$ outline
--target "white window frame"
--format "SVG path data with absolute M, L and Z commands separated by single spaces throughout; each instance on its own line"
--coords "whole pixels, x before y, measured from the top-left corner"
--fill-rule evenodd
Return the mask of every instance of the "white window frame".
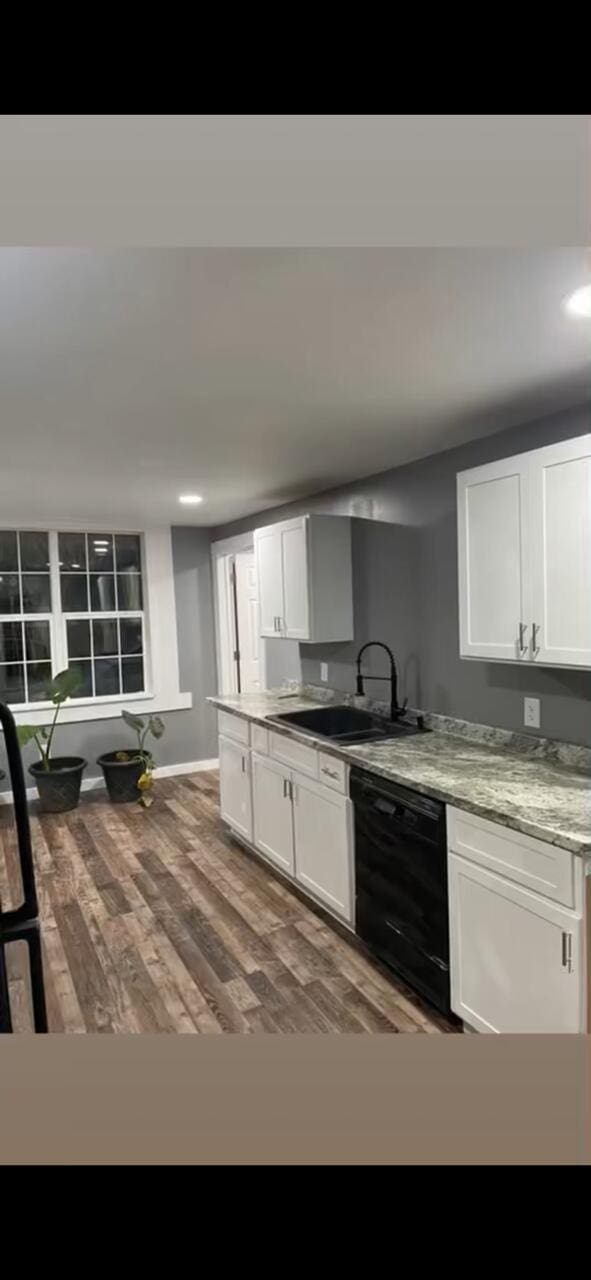
M 131 705 L 137 714 L 154 714 L 165 711 L 187 709 L 192 706 L 192 694 L 180 690 L 176 609 L 171 531 L 170 527 L 154 527 L 142 530 L 119 527 L 94 521 L 90 532 L 140 535 L 142 552 L 143 611 L 106 611 L 100 614 L 101 619 L 143 615 L 145 692 L 74 699 L 62 707 L 59 718 L 62 724 L 118 718 L 122 707 Z M 62 614 L 60 606 L 59 559 L 57 552 L 57 533 L 80 531 L 80 522 L 62 521 L 57 524 L 35 521 L 3 521 L 0 512 L 0 527 L 6 529 L 48 531 L 50 541 L 50 566 L 52 602 L 57 605 L 49 616 L 52 641 L 52 669 L 54 674 L 68 666 L 67 651 L 66 618 L 83 619 L 100 616 L 96 613 Z M 13 703 L 11 707 L 16 723 L 46 724 L 51 702 Z M 27 620 L 47 620 L 48 614 L 37 614 Z

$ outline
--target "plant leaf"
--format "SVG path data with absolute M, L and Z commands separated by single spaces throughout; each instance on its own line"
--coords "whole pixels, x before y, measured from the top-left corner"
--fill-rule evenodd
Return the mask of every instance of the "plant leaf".
M 30 741 L 34 739 L 38 731 L 37 726 L 25 725 L 17 725 L 17 733 L 19 744 L 22 750 Z
M 165 731 L 165 725 L 159 716 L 152 716 L 149 722 L 149 728 L 150 732 L 154 738 L 159 739 L 162 737 Z
M 55 704 L 61 704 L 74 694 L 82 682 L 82 676 L 80 672 L 77 668 L 73 667 L 64 670 L 57 674 L 47 685 L 47 690 L 50 700 Z
M 134 715 L 130 712 L 124 709 L 121 712 L 122 717 L 127 725 L 136 733 L 141 733 L 144 728 L 144 718 Z

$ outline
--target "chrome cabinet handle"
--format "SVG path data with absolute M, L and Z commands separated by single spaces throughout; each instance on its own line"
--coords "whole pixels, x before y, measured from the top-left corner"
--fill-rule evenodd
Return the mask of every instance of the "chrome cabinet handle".
M 283 798 L 290 798 L 290 783 L 288 779 L 284 777 L 283 782 Z
M 519 649 L 522 653 L 527 650 L 527 646 L 524 642 L 524 636 L 527 629 L 527 625 L 520 622 L 519 625 Z
M 245 757 L 243 754 L 241 760 L 242 773 L 246 773 L 246 764 Z
M 274 618 L 274 631 L 277 632 L 278 628 L 277 623 L 278 625 L 278 619 L 276 615 Z
M 567 968 L 568 972 L 572 972 L 572 933 L 563 930 L 562 935 L 562 965 Z
M 321 772 L 334 779 L 337 780 L 339 779 L 339 775 L 337 771 L 334 771 L 326 767 L 322 767 Z
M 540 626 L 536 623 L 532 623 L 532 656 L 536 656 L 539 651 L 539 647 L 536 643 L 537 638 L 537 634 L 540 630 Z

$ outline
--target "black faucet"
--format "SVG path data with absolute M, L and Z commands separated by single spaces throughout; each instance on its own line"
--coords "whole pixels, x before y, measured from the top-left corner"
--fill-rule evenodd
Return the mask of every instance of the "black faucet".
M 364 695 L 364 680 L 368 679 L 375 680 L 389 679 L 387 676 L 363 676 L 361 672 L 361 658 L 366 649 L 375 646 L 383 648 L 388 654 L 390 661 L 390 675 L 391 693 L 390 718 L 393 722 L 405 714 L 408 698 L 404 702 L 401 708 L 397 703 L 397 676 L 394 656 L 389 646 L 382 642 L 367 642 L 360 649 L 356 659 L 357 667 L 357 695 Z

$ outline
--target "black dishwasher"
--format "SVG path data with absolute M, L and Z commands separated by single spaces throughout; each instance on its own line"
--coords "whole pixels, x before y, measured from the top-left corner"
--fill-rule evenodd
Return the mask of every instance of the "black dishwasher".
M 351 775 L 351 794 L 355 811 L 356 932 L 383 961 L 446 1015 L 450 1015 L 447 865 L 445 804 L 374 775 L 353 768 Z

